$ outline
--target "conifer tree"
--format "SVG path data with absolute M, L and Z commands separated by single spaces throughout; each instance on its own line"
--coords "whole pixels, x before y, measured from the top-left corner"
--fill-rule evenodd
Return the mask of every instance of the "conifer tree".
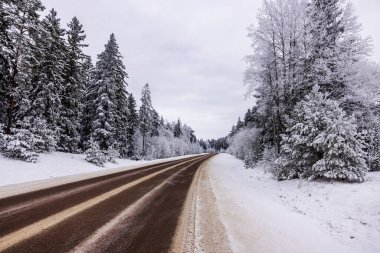
M 278 177 L 281 179 L 287 179 L 296 177 L 319 178 L 350 181 L 351 182 L 362 182 L 368 169 L 365 163 L 363 149 L 364 147 L 362 138 L 358 133 L 352 118 L 346 116 L 346 114 L 339 106 L 338 102 L 327 98 L 326 94 L 319 92 L 318 87 L 314 87 L 310 94 L 303 100 L 297 104 L 294 110 L 294 114 L 287 127 L 286 134 L 283 135 L 282 148 L 282 154 L 279 160 L 282 170 Z
M 310 67 L 308 77 L 311 83 L 315 85 L 319 85 L 322 93 L 327 93 L 333 98 L 340 99 L 347 95 L 353 74 L 349 68 L 369 52 L 369 45 L 367 40 L 362 38 L 359 34 L 361 27 L 353 13 L 353 8 L 351 3 L 345 4 L 339 0 L 312 0 L 308 6 L 308 12 L 310 35 L 311 50 L 309 60 Z
M 59 120 L 60 130 L 60 137 L 58 145 L 60 150 L 71 152 L 77 152 L 81 138 L 81 121 L 84 104 L 83 102 L 86 89 L 86 77 L 87 73 L 85 64 L 89 60 L 89 56 L 85 55 L 82 50 L 83 48 L 89 46 L 83 43 L 86 37 L 84 33 L 83 27 L 75 16 L 68 25 L 69 29 L 67 32 L 68 38 L 68 52 L 66 58 L 66 62 L 64 70 L 64 84 L 62 90 L 61 97 L 60 95 L 62 105 L 60 121 Z
M 95 114 L 96 87 L 94 80 L 94 67 L 90 58 L 85 61 L 83 66 L 85 71 L 85 88 L 86 92 L 83 99 L 84 100 L 83 105 L 84 106 L 81 119 L 81 141 L 80 145 L 83 151 L 89 147 L 87 145 L 90 140 L 91 136 L 92 124 L 93 118 Z
M 182 134 L 181 123 L 180 119 L 178 119 L 174 127 L 174 129 L 173 133 L 175 138 L 179 138 Z
M 111 34 L 109 40 L 105 46 L 105 50 L 98 56 L 98 60 L 95 68 L 93 72 L 93 80 L 94 84 L 92 92 L 94 99 L 94 114 L 92 118 L 91 131 L 90 138 L 97 143 L 100 149 L 112 156 L 118 156 L 122 146 L 124 152 L 126 145 L 124 141 L 125 135 L 125 126 L 127 115 L 127 93 L 125 89 L 125 78 L 127 78 L 127 74 L 125 71 L 125 67 L 122 61 L 122 57 L 119 52 L 117 42 L 114 34 Z
M 127 157 L 135 159 L 136 158 L 135 141 L 135 136 L 138 125 L 138 116 L 136 106 L 136 102 L 132 94 L 130 94 L 128 98 L 128 102 L 127 106 L 128 110 L 128 115 L 126 124 L 127 130 L 126 129 L 127 150 Z
M 152 123 L 151 132 L 150 136 L 153 137 L 157 137 L 159 136 L 160 120 L 158 112 L 153 108 L 152 113 Z
M 151 99 L 151 95 L 149 87 L 149 83 L 145 84 L 142 90 L 141 97 L 141 105 L 139 111 L 139 129 L 142 136 L 142 155 L 145 156 L 146 154 L 146 139 L 148 135 L 151 131 L 153 122 L 153 108 Z
M 9 30 L 10 26 L 9 19 L 9 12 L 5 10 L 6 5 L 4 0 L 0 4 L 0 134 L 3 130 L 2 124 L 6 123 L 7 96 L 10 93 L 6 90 L 9 88 L 8 85 L 10 81 L 10 71 L 9 73 L 10 68 L 9 55 L 7 48 L 9 48 L 11 41 L 8 35 Z
M 32 50 L 33 58 L 31 76 L 31 89 L 29 97 L 30 105 L 27 115 L 31 116 L 36 120 L 41 120 L 48 125 L 46 134 L 53 134 L 56 143 L 59 139 L 59 132 L 60 134 L 59 124 L 62 106 L 60 96 L 64 82 L 63 76 L 65 65 L 65 59 L 67 52 L 64 36 L 66 31 L 60 27 L 60 20 L 57 16 L 57 13 L 53 8 L 46 17 L 42 20 L 41 24 L 42 28 L 36 36 L 36 45 Z
M 1 2 L 1 7 L 3 12 L 1 15 L 3 25 L 1 29 L 2 39 L 1 50 L 7 54 L 2 54 L 2 74 L 6 77 L 3 81 L 1 92 L 6 101 L 6 107 L 7 112 L 5 126 L 5 134 L 11 134 L 16 122 L 21 119 L 22 115 L 19 111 L 24 111 L 27 104 L 26 90 L 30 90 L 26 83 L 28 73 L 21 68 L 28 68 L 31 60 L 30 51 L 35 43 L 33 35 L 40 29 L 39 12 L 45 10 L 40 0 L 28 0 L 14 1 L 6 0 Z M 5 38 L 9 39 L 12 41 L 4 41 Z M 4 65 L 8 70 L 3 69 Z

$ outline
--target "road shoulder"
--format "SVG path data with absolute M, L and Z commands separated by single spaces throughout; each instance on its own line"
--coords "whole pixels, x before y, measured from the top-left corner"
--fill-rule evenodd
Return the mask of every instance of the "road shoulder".
M 216 199 L 209 178 L 209 159 L 201 165 L 195 176 L 191 187 L 188 193 L 185 205 L 184 206 L 174 240 L 171 252 L 192 253 L 198 252 L 217 253 L 229 253 L 231 252 L 224 225 L 221 221 L 216 203 Z

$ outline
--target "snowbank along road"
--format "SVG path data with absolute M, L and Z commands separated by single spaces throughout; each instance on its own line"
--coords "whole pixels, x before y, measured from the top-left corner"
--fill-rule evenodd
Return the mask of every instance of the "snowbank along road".
M 140 168 L 102 176 L 8 197 L 0 199 L 0 252 L 120 252 L 166 252 L 173 251 L 173 242 L 181 213 L 194 178 L 200 165 L 213 155 L 200 155 L 192 157 L 141 167 Z

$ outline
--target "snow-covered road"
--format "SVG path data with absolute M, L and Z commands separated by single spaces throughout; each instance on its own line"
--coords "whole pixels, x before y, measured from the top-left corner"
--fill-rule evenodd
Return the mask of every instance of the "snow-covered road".
M 227 154 L 221 154 L 208 161 L 208 176 L 215 195 L 219 214 L 227 232 L 227 236 L 234 252 L 292 253 L 319 252 L 347 253 L 351 252 L 370 253 L 380 252 L 380 198 L 380 173 L 373 173 L 364 184 L 349 184 L 314 182 L 296 180 L 281 182 L 272 179 L 269 173 L 265 173 L 263 169 L 258 168 L 254 170 L 244 168 L 243 162 Z

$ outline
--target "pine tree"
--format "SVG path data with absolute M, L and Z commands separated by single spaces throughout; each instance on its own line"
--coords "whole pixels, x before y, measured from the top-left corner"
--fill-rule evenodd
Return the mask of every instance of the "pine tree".
M 89 46 L 83 43 L 86 37 L 84 33 L 83 27 L 75 16 L 68 25 L 69 29 L 67 32 L 68 38 L 68 52 L 66 56 L 66 62 L 64 70 L 64 84 L 62 89 L 61 98 L 62 107 L 59 124 L 60 128 L 60 137 L 58 145 L 60 150 L 73 153 L 74 152 L 78 152 L 79 145 L 81 138 L 81 123 L 82 113 L 84 106 L 83 102 L 86 89 L 86 77 L 87 73 L 85 64 L 89 59 L 89 57 L 83 53 L 82 48 Z
M 81 140 L 80 145 L 83 151 L 88 148 L 87 144 L 89 143 L 91 137 L 92 125 L 93 118 L 95 114 L 95 110 L 96 106 L 95 107 L 96 93 L 96 85 L 94 81 L 94 67 L 90 58 L 85 61 L 84 65 L 85 77 L 85 88 L 86 92 L 84 95 L 84 101 L 83 106 L 84 106 L 82 114 L 81 123 Z
M 59 140 L 59 134 L 60 130 L 59 125 L 62 107 L 60 94 L 61 94 L 64 81 L 63 75 L 65 66 L 65 59 L 67 52 L 64 36 L 66 31 L 60 27 L 60 20 L 57 16 L 56 12 L 53 8 L 48 15 L 42 20 L 42 29 L 38 35 L 36 46 L 33 50 L 33 57 L 31 81 L 32 90 L 29 96 L 31 105 L 27 114 L 28 115 L 45 120 L 49 129 L 53 131 L 56 142 Z
M 182 134 L 181 123 L 180 119 L 178 119 L 174 127 L 174 129 L 173 133 L 175 138 L 179 138 Z
M 160 120 L 158 112 L 154 109 L 152 111 L 152 124 L 150 136 L 153 137 L 157 137 L 159 136 Z
M 119 52 L 117 43 L 114 34 L 111 34 L 109 41 L 105 46 L 105 51 L 98 55 L 98 60 L 93 74 L 94 82 L 94 89 L 93 91 L 95 99 L 94 103 L 95 109 L 93 118 L 93 122 L 91 126 L 91 137 L 98 145 L 100 149 L 109 154 L 113 154 L 112 156 L 120 152 L 120 147 L 122 147 L 124 152 L 126 146 L 126 142 L 124 142 L 125 134 L 125 125 L 127 117 L 127 93 L 125 89 L 125 79 L 127 76 L 122 60 L 122 56 Z
M 312 0 L 308 7 L 308 13 L 311 38 L 311 51 L 309 59 L 310 69 L 308 76 L 310 82 L 320 86 L 322 92 L 328 93 L 330 97 L 337 99 L 341 99 L 346 96 L 351 84 L 353 74 L 350 67 L 368 53 L 369 49 L 369 44 L 368 40 L 361 38 L 360 33 L 361 27 L 354 14 L 352 5 L 351 3 L 345 4 L 339 0 Z
M 4 124 L 6 123 L 7 96 L 9 93 L 8 89 L 8 85 L 10 81 L 10 65 L 9 58 L 10 60 L 9 54 L 7 48 L 9 48 L 11 41 L 8 35 L 9 30 L 10 26 L 9 17 L 10 14 L 6 10 L 5 0 L 0 3 L 0 124 Z M 1 133 L 3 126 L 1 125 L 0 128 Z
M 279 160 L 282 168 L 279 178 L 284 179 L 297 177 L 322 178 L 355 182 L 362 182 L 368 169 L 365 163 L 362 138 L 358 133 L 352 118 L 347 117 L 345 113 L 339 106 L 338 102 L 328 99 L 326 95 L 318 91 L 319 87 L 315 87 L 312 91 L 305 99 L 296 105 L 293 116 L 288 125 L 286 133 L 283 137 L 282 146 L 282 154 Z
M 130 158 L 134 159 L 136 158 L 135 145 L 135 136 L 138 125 L 138 116 L 136 106 L 136 102 L 132 94 L 130 94 L 128 98 L 128 106 L 127 104 L 128 111 L 128 115 L 126 124 L 127 130 L 126 129 L 127 150 L 127 157 Z
M 194 130 L 191 129 L 190 136 L 190 142 L 192 143 L 196 143 L 197 142 L 197 138 L 195 134 Z
M 145 84 L 142 90 L 141 97 L 141 105 L 139 111 L 139 129 L 142 136 L 142 155 L 145 156 L 146 154 L 146 139 L 152 128 L 153 117 L 152 112 L 153 114 L 153 108 L 151 99 L 151 95 L 149 87 L 149 84 Z
M 239 116 L 236 126 L 236 130 L 237 132 L 243 128 L 244 127 L 244 123 L 242 122 L 240 117 Z
M 6 108 L 7 112 L 5 130 L 5 134 L 11 134 L 16 122 L 22 117 L 21 111 L 25 110 L 25 106 L 27 98 L 24 92 L 30 88 L 25 84 L 28 78 L 23 68 L 28 68 L 30 63 L 30 51 L 35 43 L 33 34 L 40 30 L 39 12 L 45 10 L 40 0 L 28 0 L 14 1 L 6 0 L 1 2 L 2 11 L 1 18 L 4 25 L 1 29 L 2 37 L 1 50 L 7 53 L 2 55 L 2 74 L 7 78 L 3 80 L 1 91 L 2 95 L 6 100 Z M 9 68 L 7 72 L 3 67 Z
M 337 98 L 342 96 L 342 92 L 343 84 L 337 75 L 338 73 L 338 38 L 344 31 L 344 27 L 341 21 L 343 12 L 340 6 L 340 0 L 312 0 L 308 7 L 311 30 L 310 28 L 311 36 L 312 50 L 310 60 L 312 65 L 310 78 L 313 83 L 320 86 L 322 92 L 327 93 L 334 92 L 333 96 Z
M 88 142 L 88 148 L 85 152 L 86 156 L 85 160 L 98 166 L 99 166 L 103 167 L 106 162 L 107 162 L 107 158 L 103 151 L 101 150 L 97 142 L 96 142 L 92 139 L 91 138 Z

